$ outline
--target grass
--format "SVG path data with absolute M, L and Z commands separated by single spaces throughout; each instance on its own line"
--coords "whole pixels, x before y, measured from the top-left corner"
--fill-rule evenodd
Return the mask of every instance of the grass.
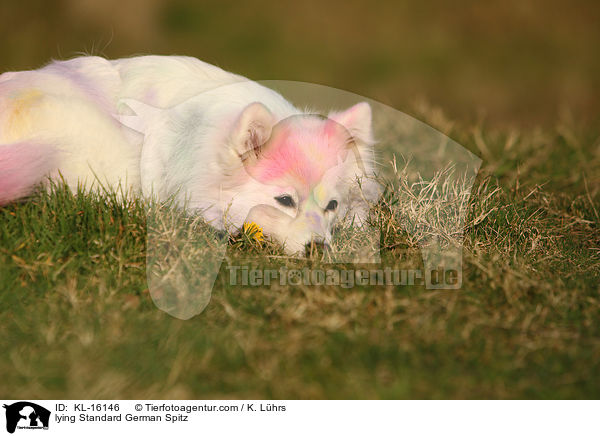
M 475 183 L 464 223 L 463 285 L 460 290 L 428 290 L 421 286 L 358 286 L 348 289 L 332 286 L 229 286 L 226 264 L 221 267 L 210 302 L 202 314 L 187 321 L 174 318 L 154 307 L 146 278 L 146 210 L 139 200 L 121 200 L 118 196 L 74 195 L 60 185 L 50 193 L 38 193 L 28 202 L 0 207 L 0 289 L 1 397 L 10 398 L 454 398 L 598 398 L 600 392 L 600 231 L 599 227 L 600 157 L 599 132 L 566 121 L 546 130 L 494 130 L 483 125 L 461 126 L 445 119 L 438 111 L 427 108 L 419 116 L 484 157 L 484 166 Z M 382 233 L 382 265 L 417 269 L 422 263 L 415 233 L 408 233 L 394 214 L 410 221 L 408 194 L 413 187 L 398 167 L 395 189 L 371 210 Z M 286 258 L 277 246 L 242 235 L 228 242 L 227 257 L 230 264 L 243 263 L 266 267 L 319 265 L 319 259 L 301 260 Z
M 412 101 L 424 96 L 445 108 L 455 119 L 484 120 L 519 126 L 552 125 L 559 114 L 568 110 L 577 118 L 598 123 L 600 111 L 600 66 L 600 8 L 597 1 L 523 0 L 487 1 L 462 0 L 458 5 L 441 0 L 418 2 L 379 1 L 375 4 L 361 0 L 321 2 L 315 1 L 284 3 L 271 0 L 258 0 L 250 4 L 224 4 L 220 1 L 154 0 L 141 4 L 116 0 L 52 3 L 41 0 L 32 0 L 24 8 L 20 2 L 0 2 L 0 34 L 4 43 L 0 45 L 0 71 L 35 69 L 54 58 L 68 58 L 83 52 L 116 58 L 145 53 L 190 55 L 257 80 L 296 80 L 333 86 L 367 96 L 414 115 Z

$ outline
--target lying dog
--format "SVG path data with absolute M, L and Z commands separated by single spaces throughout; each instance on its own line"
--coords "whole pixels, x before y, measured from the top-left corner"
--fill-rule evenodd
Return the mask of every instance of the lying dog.
M 332 112 L 326 117 L 303 112 L 274 91 L 249 80 L 193 58 L 169 56 L 144 56 L 111 61 L 98 57 L 84 57 L 52 63 L 39 70 L 0 74 L 0 205 L 28 196 L 36 185 L 58 176 L 74 190 L 79 184 L 90 190 L 102 185 L 164 200 L 173 196 L 178 204 L 202 213 L 205 219 L 218 229 L 240 228 L 245 221 L 256 222 L 266 234 L 283 244 L 288 253 L 301 252 L 310 241 L 330 242 L 332 225 L 340 216 L 354 218 L 357 224 L 363 221 L 368 205 L 378 194 L 378 187 L 369 177 L 373 170 L 373 143 L 371 109 L 367 103 L 359 103 L 343 112 Z

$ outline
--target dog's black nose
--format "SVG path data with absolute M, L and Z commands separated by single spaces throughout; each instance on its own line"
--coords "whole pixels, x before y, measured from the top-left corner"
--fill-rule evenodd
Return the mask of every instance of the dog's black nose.
M 316 255 L 320 256 L 330 251 L 330 247 L 328 243 L 320 241 L 312 241 L 305 244 L 305 251 L 306 257 L 311 257 Z

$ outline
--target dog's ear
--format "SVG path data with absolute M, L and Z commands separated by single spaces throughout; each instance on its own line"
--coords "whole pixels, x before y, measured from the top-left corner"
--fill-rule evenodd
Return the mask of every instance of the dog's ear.
M 370 105 L 365 102 L 361 102 L 344 111 L 338 112 L 330 112 L 328 118 L 344 126 L 349 132 L 355 141 L 359 143 L 358 145 L 370 145 L 374 143 L 372 124 L 372 111 Z
M 128 108 L 133 114 L 129 115 L 124 113 L 117 114 L 116 117 L 120 123 L 131 129 L 143 134 L 147 133 L 148 127 L 153 126 L 162 113 L 161 109 L 148 105 L 138 100 L 123 98 L 118 103 L 120 108 Z
M 275 123 L 275 118 L 268 108 L 261 103 L 255 102 L 244 108 L 235 123 L 230 138 L 230 145 L 232 149 L 243 162 L 249 158 L 254 159 L 258 158 L 262 147 L 270 137 L 273 126 Z

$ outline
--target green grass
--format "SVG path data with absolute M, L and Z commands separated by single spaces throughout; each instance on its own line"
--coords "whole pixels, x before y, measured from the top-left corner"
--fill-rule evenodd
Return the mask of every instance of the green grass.
M 570 113 L 577 119 L 598 122 L 600 111 L 600 42 L 600 4 L 594 0 L 527 0 L 480 1 L 464 0 L 457 3 L 440 0 L 421 2 L 381 0 L 374 4 L 365 0 L 284 2 L 262 0 L 241 4 L 225 3 L 221 1 L 167 0 L 146 1 L 143 5 L 115 0 L 53 3 L 41 0 L 30 0 L 25 7 L 17 1 L 0 2 L 0 71 L 38 68 L 53 58 L 68 58 L 82 52 L 114 58 L 146 53 L 190 55 L 256 80 L 297 80 L 328 85 L 364 95 L 413 115 L 411 103 L 422 97 L 444 107 L 454 119 L 485 120 L 509 125 L 532 126 L 541 123 L 551 127 L 559 115 Z
M 74 195 L 62 187 L 34 196 L 31 201 L 0 208 L 0 371 L 3 375 L 0 397 L 21 398 L 453 398 L 599 398 L 600 392 L 600 233 L 599 225 L 600 161 L 598 132 L 566 123 L 547 130 L 493 131 L 483 126 L 457 126 L 429 109 L 421 117 L 480 154 L 485 160 L 471 197 L 465 228 L 463 287 L 456 291 L 429 290 L 417 286 L 396 288 L 383 286 L 344 288 L 327 286 L 251 287 L 229 286 L 226 266 L 222 266 L 210 303 L 202 314 L 186 322 L 172 317 L 153 306 L 146 279 L 146 212 L 139 200 L 123 201 L 116 196 Z M 372 210 L 382 230 L 382 266 L 419 267 L 420 257 L 416 242 L 393 220 L 384 200 Z M 227 255 L 230 263 L 247 262 L 266 267 L 319 265 L 318 259 L 300 260 L 286 258 L 277 247 L 267 243 L 261 248 L 241 237 L 230 240 Z M 247 260 L 248 255 L 260 255 L 259 260 Z

